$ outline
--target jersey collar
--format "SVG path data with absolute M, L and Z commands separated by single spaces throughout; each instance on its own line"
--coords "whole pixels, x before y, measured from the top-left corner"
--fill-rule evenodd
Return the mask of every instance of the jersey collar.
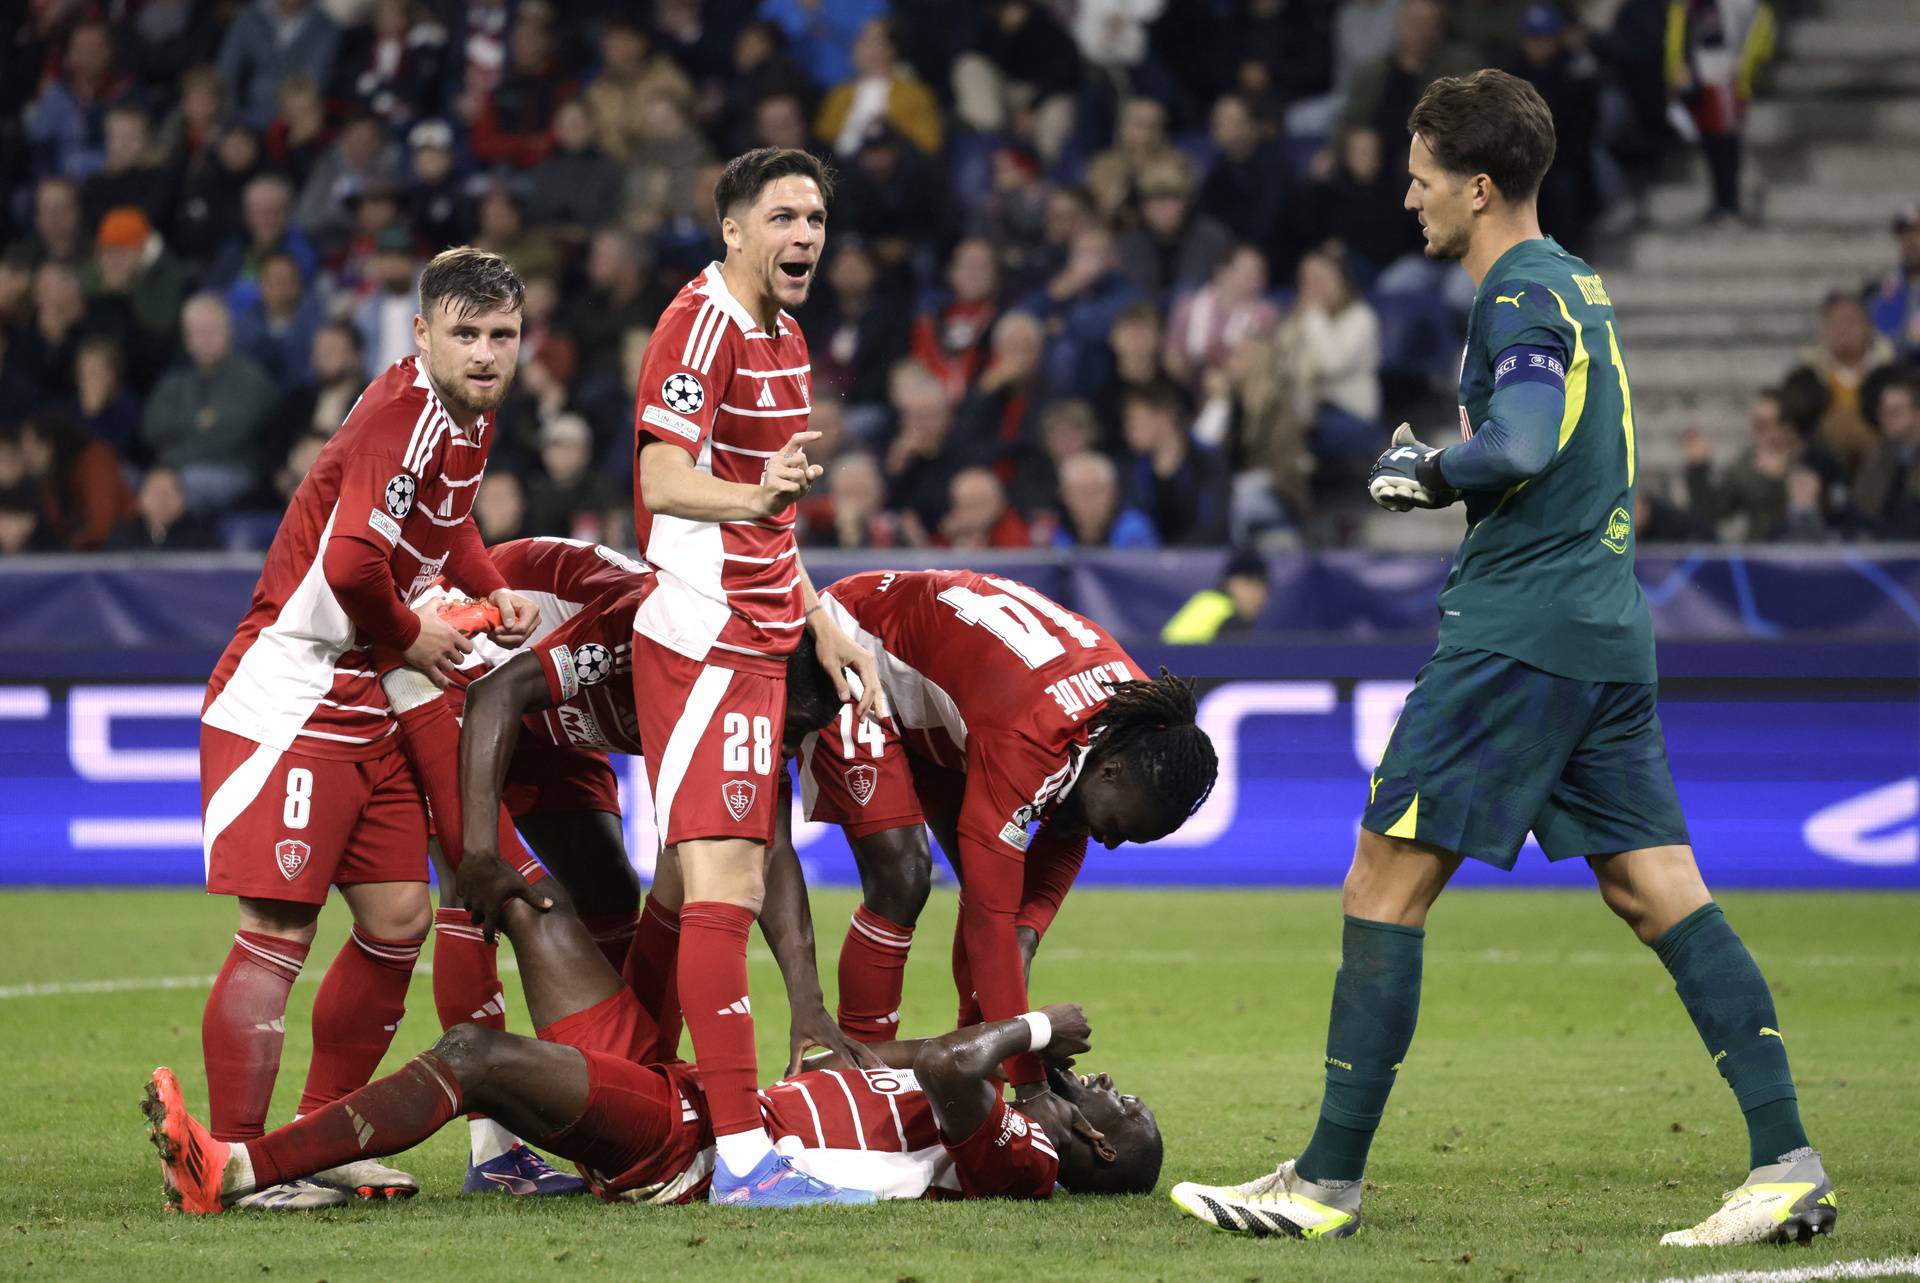
M 746 339 L 769 337 L 758 325 L 749 310 L 745 308 L 729 290 L 723 277 L 721 261 L 711 261 L 704 275 L 704 282 L 697 290 L 713 301 L 740 329 Z M 779 336 L 784 337 L 789 333 L 786 314 L 783 309 L 777 314 L 776 323 Z

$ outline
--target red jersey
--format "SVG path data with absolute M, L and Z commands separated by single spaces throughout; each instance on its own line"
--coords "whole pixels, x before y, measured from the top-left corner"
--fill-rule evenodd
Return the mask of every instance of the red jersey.
M 809 356 L 797 322 L 781 311 L 774 334 L 767 334 L 729 291 L 716 262 L 683 288 L 661 317 L 646 350 L 637 392 L 636 451 L 657 440 L 686 450 L 699 470 L 724 480 L 757 486 L 766 464 L 795 433 L 806 430 L 810 407 Z M 706 522 L 650 513 L 636 483 L 635 510 L 638 547 L 660 574 L 661 585 L 637 615 L 635 629 L 660 645 L 694 660 L 752 672 L 779 674 L 804 625 L 793 506 L 766 520 Z
M 204 723 L 270 747 L 324 757 L 360 759 L 386 752 L 397 729 L 367 649 L 373 642 L 404 649 L 418 629 L 402 604 L 443 574 L 478 598 L 502 587 L 469 516 L 491 443 L 490 420 L 482 415 L 469 430 L 457 427 L 414 356 L 397 362 L 367 388 L 294 495 L 267 555 L 249 610 L 210 678 Z

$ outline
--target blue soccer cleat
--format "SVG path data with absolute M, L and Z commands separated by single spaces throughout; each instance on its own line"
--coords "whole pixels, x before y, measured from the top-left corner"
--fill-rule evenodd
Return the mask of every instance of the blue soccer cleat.
M 837 1188 L 796 1169 L 787 1157 L 770 1151 L 746 1176 L 736 1176 L 717 1156 L 709 1192 L 709 1202 L 716 1204 L 743 1206 L 781 1207 L 838 1204 L 871 1204 L 877 1200 L 873 1191 Z
M 518 1197 L 556 1197 L 587 1193 L 587 1185 L 581 1178 L 560 1172 L 523 1144 L 517 1144 L 505 1152 L 481 1164 L 470 1164 L 463 1185 L 463 1193 L 499 1192 Z

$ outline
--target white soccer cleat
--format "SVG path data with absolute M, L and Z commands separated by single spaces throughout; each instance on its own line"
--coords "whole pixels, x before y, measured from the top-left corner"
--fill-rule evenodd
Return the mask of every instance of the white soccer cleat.
M 361 1159 L 313 1174 L 311 1180 L 360 1198 L 378 1201 L 409 1198 L 417 1194 L 419 1187 L 417 1180 L 409 1174 L 389 1167 L 373 1159 Z
M 1666 1246 L 1721 1246 L 1788 1242 L 1807 1243 L 1820 1234 L 1831 1234 L 1837 1217 L 1835 1191 L 1823 1168 L 1818 1151 L 1804 1147 L 1782 1156 L 1780 1161 L 1754 1169 L 1742 1185 L 1724 1195 L 1722 1208 L 1696 1226 L 1664 1235 L 1659 1242 Z
M 308 1179 L 297 1179 L 257 1190 L 228 1204 L 229 1210 L 278 1211 L 305 1211 L 342 1206 L 352 1202 L 352 1195 L 341 1189 Z
M 1294 1160 L 1285 1161 L 1271 1173 L 1234 1186 L 1209 1186 L 1183 1181 L 1171 1190 L 1171 1199 L 1179 1208 L 1214 1228 L 1261 1237 L 1284 1236 L 1307 1239 L 1338 1238 L 1352 1235 L 1358 1228 L 1362 1186 L 1358 1180 L 1325 1185 L 1308 1182 L 1294 1173 Z

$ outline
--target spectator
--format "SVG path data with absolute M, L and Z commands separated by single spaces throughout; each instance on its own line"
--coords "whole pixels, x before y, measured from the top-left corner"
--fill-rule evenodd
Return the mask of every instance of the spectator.
M 0 555 L 57 549 L 58 541 L 45 525 L 41 491 L 33 478 L 28 475 L 17 425 L 0 424 Z
M 1778 538 L 1784 533 L 1787 513 L 1786 478 L 1806 454 L 1806 443 L 1784 417 L 1780 393 L 1764 392 L 1754 399 L 1749 418 L 1750 441 L 1747 453 L 1717 474 L 1712 467 L 1712 447 L 1696 427 L 1683 433 L 1686 462 L 1686 488 L 1693 513 L 1736 541 L 1759 542 Z
M 523 536 L 526 511 L 524 491 L 520 480 L 513 472 L 503 469 L 492 469 L 484 476 L 478 487 L 472 513 L 484 543 L 491 546 Z
M 177 102 L 163 119 L 156 138 L 156 150 L 173 173 L 175 184 L 179 183 L 199 167 L 211 164 L 226 113 L 224 84 L 216 67 L 210 64 L 198 64 L 185 70 L 179 81 Z
M 1636 488 L 1633 527 L 1636 544 L 1643 545 L 1662 543 L 1710 543 L 1716 540 L 1716 532 L 1710 523 L 1686 508 L 1672 501 L 1652 479 L 1643 479 Z
M 586 106 L 578 99 L 561 104 L 553 116 L 554 149 L 535 167 L 529 185 L 528 214 L 532 222 L 572 245 L 582 244 L 590 230 L 613 221 L 620 209 L 622 177 L 618 165 L 596 148 L 594 123 Z
M 1419 221 L 1402 208 L 1405 183 L 1383 164 L 1381 135 L 1368 127 L 1349 129 L 1335 152 L 1327 152 L 1316 158 L 1317 171 L 1302 196 L 1298 218 L 1298 245 L 1289 246 L 1288 261 L 1296 261 L 1301 247 L 1337 246 L 1349 273 L 1371 283 L 1394 263 L 1410 258 L 1420 279 L 1407 288 L 1409 292 L 1424 292 L 1431 270 L 1425 260 Z M 1382 278 L 1382 288 L 1391 284 L 1391 278 Z
M 1228 451 L 1234 470 L 1230 508 L 1230 535 L 1235 543 L 1253 541 L 1269 529 L 1302 523 L 1312 510 L 1309 480 L 1314 464 L 1308 445 L 1314 407 L 1295 394 L 1296 375 L 1278 335 L 1244 337 L 1232 350 L 1225 365 L 1210 371 L 1203 380 L 1204 402 L 1192 430 L 1197 442 Z
M 1167 370 L 1179 382 L 1196 387 L 1205 370 L 1223 366 L 1229 353 L 1242 338 L 1269 332 L 1280 322 L 1279 310 L 1265 298 L 1268 277 L 1264 253 L 1252 245 L 1240 245 L 1214 267 L 1209 285 L 1176 304 L 1168 325 L 1165 355 Z
M 1876 409 L 1881 440 L 1859 468 L 1853 488 L 1853 500 L 1867 530 L 1881 538 L 1912 541 L 1920 539 L 1920 378 L 1910 372 L 1888 380 L 1880 387 Z
M 371 289 L 352 311 L 353 323 L 358 332 L 363 353 L 363 375 L 372 380 L 394 362 L 416 351 L 415 334 L 417 256 L 409 232 L 395 228 L 381 234 L 369 263 Z
M 453 128 L 445 121 L 436 119 L 417 122 L 408 133 L 410 183 L 407 190 L 408 217 L 415 240 L 433 252 L 467 242 L 472 232 L 469 202 L 455 165 Z
M 901 137 L 930 156 L 941 152 L 942 133 L 939 105 L 930 89 L 899 59 L 892 25 L 882 17 L 864 23 L 851 51 L 855 75 L 836 85 L 824 98 L 815 124 L 817 136 L 831 142 L 835 153 L 850 158 L 861 148 L 872 126 L 883 121 Z
M 939 379 L 956 405 L 963 399 L 987 362 L 989 336 L 998 313 L 998 266 L 990 243 L 970 237 L 957 243 L 950 256 L 946 275 L 947 291 L 935 297 L 914 319 L 909 353 Z
M 33 188 L 33 236 L 30 243 L 32 265 L 50 262 L 80 268 L 87 255 L 86 232 L 80 188 L 71 179 L 42 178 Z
M 1587 253 L 1589 230 L 1596 212 L 1602 207 L 1594 163 L 1600 108 L 1600 90 L 1596 65 L 1582 43 L 1576 46 L 1568 37 L 1565 20 L 1556 5 L 1539 0 L 1526 7 L 1519 26 L 1518 58 L 1511 66 L 1512 74 L 1533 84 L 1552 113 L 1556 143 L 1554 159 L 1538 194 L 1539 225 L 1576 256 Z
M 85 334 L 88 309 L 78 273 L 65 265 L 50 262 L 42 264 L 34 274 L 32 289 L 33 319 L 15 335 L 15 346 L 10 358 L 34 384 L 36 400 L 64 399 L 73 395 L 73 371 L 78 345 Z
M 869 21 L 886 16 L 886 0 L 761 0 L 757 16 L 778 26 L 786 36 L 790 53 L 821 90 L 849 80 L 856 70 L 852 52 L 856 39 Z
M 329 439 L 342 425 L 369 379 L 363 361 L 363 347 L 357 327 L 344 322 L 328 322 L 315 331 L 307 364 L 311 381 L 288 391 L 274 417 L 275 425 L 287 436 L 295 438 L 313 432 Z
M 1393 26 L 1393 48 L 1387 54 L 1355 70 L 1336 132 L 1342 134 L 1354 128 L 1370 128 L 1384 139 L 1404 139 L 1405 123 L 1426 87 L 1440 77 L 1468 74 L 1481 64 L 1470 48 L 1447 42 L 1447 10 L 1436 0 L 1403 0 Z M 1404 146 L 1388 156 L 1396 184 L 1406 181 Z
M 817 322 L 809 321 L 815 387 L 824 393 L 834 393 L 851 404 L 850 425 L 857 437 L 875 436 L 872 408 L 884 406 L 888 398 L 888 372 L 906 351 L 910 328 L 909 319 L 892 292 L 884 286 L 878 266 L 864 241 L 855 235 L 831 240 L 825 272 L 826 294 L 824 314 Z
M 412 234 L 402 213 L 401 194 L 396 187 L 383 183 L 360 189 L 348 198 L 347 206 L 353 217 L 352 234 L 335 252 L 332 258 L 335 293 L 362 297 L 378 288 L 372 261 L 378 253 L 382 237 L 397 231 L 410 247 L 413 243 Z M 236 305 L 243 300 L 236 294 Z
M 312 0 L 255 0 L 235 17 L 226 34 L 218 55 L 218 68 L 240 119 L 257 132 L 266 130 L 277 113 L 281 80 L 291 73 L 304 72 L 318 85 L 329 84 L 339 43 L 339 31 L 332 18 Z
M 72 551 L 88 551 L 104 546 L 118 523 L 133 516 L 133 498 L 122 475 L 120 460 L 110 446 L 88 434 L 68 407 L 42 411 L 24 424 L 18 440 L 27 472 L 41 484 L 44 521 L 51 536 Z
M 695 99 L 694 86 L 684 71 L 663 53 L 653 50 L 651 35 L 633 21 L 616 17 L 605 25 L 599 39 L 600 71 L 583 92 L 583 100 L 596 127 L 600 150 L 617 161 L 629 161 L 641 140 L 642 106 L 655 97 L 667 96 L 689 106 Z
M 1773 56 L 1776 28 L 1772 8 L 1763 0 L 1677 0 L 1669 5 L 1666 39 L 1668 91 L 1686 108 L 1710 171 L 1712 197 L 1706 220 L 1709 224 L 1741 216 L 1741 130 L 1758 71 Z
M 308 475 L 330 438 L 325 434 L 309 431 L 299 435 L 289 450 L 285 461 L 274 475 L 274 492 L 283 504 L 288 503 Z
M 901 546 L 905 542 L 898 518 L 885 508 L 886 490 L 880 467 L 871 455 L 859 451 L 842 455 L 828 465 L 827 482 L 830 507 L 824 518 L 810 524 L 805 538 L 809 547 L 834 547 L 848 549 L 883 549 Z
M 907 542 L 920 547 L 930 542 L 928 532 L 940 529 L 949 499 L 949 480 L 959 469 L 979 462 L 979 452 L 953 432 L 954 410 L 938 380 L 919 363 L 908 360 L 897 363 L 890 376 L 890 399 L 898 418 L 893 437 L 887 448 L 884 465 L 889 507 L 900 512 Z
M 629 330 L 650 325 L 671 301 L 671 296 L 649 284 L 650 257 L 646 242 L 623 229 L 608 227 L 594 233 L 588 243 L 585 270 L 587 288 L 581 307 L 569 309 L 572 329 L 580 347 L 582 379 L 621 384 L 621 341 Z M 633 388 L 622 386 L 621 394 L 631 396 Z
M 1897 245 L 1898 267 L 1884 278 L 1873 297 L 1871 315 L 1876 329 L 1892 342 L 1905 361 L 1920 358 L 1920 201 L 1903 207 L 1894 217 L 1893 230 Z
M 1159 18 L 1166 7 L 1166 0 L 1082 0 L 1074 9 L 1072 33 L 1085 61 L 1124 84 L 1132 69 L 1140 66 L 1149 57 L 1148 24 Z
M 627 227 L 639 233 L 649 233 L 677 219 L 692 219 L 705 229 L 705 240 L 712 240 L 714 215 L 712 203 L 701 194 L 701 173 L 713 160 L 711 150 L 694 124 L 684 103 L 676 96 L 660 92 L 643 103 L 639 119 L 638 137 L 627 168 L 621 206 Z
M 461 26 L 454 34 L 453 44 L 459 64 L 456 79 L 461 88 L 461 100 L 456 106 L 456 113 L 469 122 L 478 114 L 480 100 L 498 85 L 506 73 L 508 60 L 509 32 L 514 9 L 508 0 L 469 0 L 463 7 Z
M 1050 334 L 1046 373 L 1051 387 L 1068 394 L 1086 395 L 1109 377 L 1108 337 L 1121 310 L 1140 299 L 1140 291 L 1120 269 L 1113 234 L 1096 224 L 1075 233 L 1066 265 L 1020 306 L 1040 318 Z
M 402 127 L 418 117 L 437 115 L 444 107 L 443 92 L 450 71 L 446 29 L 421 12 L 413 0 L 374 0 L 370 22 L 347 31 L 337 58 L 337 97 L 362 105 L 393 127 Z
M 152 148 L 147 112 L 130 100 L 116 105 L 105 114 L 103 164 L 86 182 L 81 193 L 86 228 L 96 230 L 107 213 L 115 208 L 136 207 L 154 222 L 166 217 L 173 204 L 169 175 L 158 164 Z
M 568 406 L 578 362 L 577 346 L 560 316 L 558 281 L 545 273 L 526 276 L 515 395 L 531 402 L 532 413 L 502 420 L 519 424 L 521 436 L 538 446 L 533 428 L 551 421 Z
M 1013 311 L 1000 318 L 992 333 L 990 360 L 960 412 L 961 430 L 966 439 L 992 458 L 997 477 L 1011 483 L 1040 451 L 1037 420 L 1047 397 L 1042 375 L 1045 335 L 1039 323 L 1028 313 Z
M 1216 154 L 1194 202 L 1198 211 L 1225 227 L 1236 239 L 1264 246 L 1279 232 L 1281 215 L 1288 204 L 1288 162 L 1277 146 L 1267 140 L 1247 98 L 1230 92 L 1217 99 L 1210 114 L 1209 133 Z
M 399 151 L 386 135 L 380 119 L 369 114 L 359 114 L 346 122 L 334 144 L 319 158 L 301 192 L 294 220 L 307 237 L 330 251 L 338 250 L 352 235 L 356 222 L 350 202 L 366 190 L 398 190 L 402 178 Z
M 303 278 L 310 278 L 318 271 L 318 257 L 303 231 L 291 223 L 293 192 L 289 183 L 277 174 L 266 173 L 251 179 L 243 190 L 241 207 L 243 231 L 228 240 L 205 275 L 208 287 L 229 287 L 237 283 L 257 284 L 261 265 L 272 255 L 285 254 L 294 260 Z
M 137 7 L 122 29 L 124 52 L 129 71 L 144 90 L 177 86 L 185 73 L 213 56 L 218 42 L 212 24 L 197 21 L 195 0 L 148 0 Z
M 1159 102 L 1144 96 L 1127 99 L 1121 106 L 1112 147 L 1094 157 L 1087 169 L 1086 183 L 1101 216 L 1111 223 L 1138 210 L 1139 183 L 1151 166 L 1178 166 L 1184 176 L 1189 168 L 1186 157 L 1169 143 L 1166 108 Z
M 1050 164 L 1057 161 L 1075 126 L 1075 96 L 1079 89 L 1080 58 L 1071 38 L 1044 6 L 1026 0 L 1011 0 L 994 5 L 982 19 L 976 46 L 955 58 L 950 79 L 957 117 L 969 128 L 986 134 L 1008 130 L 1031 139 L 1040 157 Z
M 135 496 L 135 516 L 117 526 L 106 546 L 115 551 L 202 551 L 216 549 L 220 542 L 212 523 L 189 508 L 186 487 L 181 476 L 172 468 L 162 465 L 148 469 Z
M 1781 537 L 1784 542 L 1810 544 L 1832 542 L 1838 535 L 1830 525 L 1823 503 L 1823 482 L 1819 473 L 1805 466 L 1797 466 L 1787 475 L 1787 513 Z
M 308 182 L 330 142 L 325 100 L 321 87 L 310 75 L 300 71 L 282 79 L 279 96 L 280 111 L 262 138 L 263 151 L 272 164 L 298 189 Z
M 941 523 L 937 546 L 965 550 L 1023 548 L 1031 546 L 1030 533 L 1026 523 L 1008 503 L 1004 485 L 991 468 L 976 466 L 963 469 L 952 476 L 947 511 Z
M 1139 288 L 1164 307 L 1178 295 L 1201 288 L 1234 247 L 1234 236 L 1221 222 L 1195 207 L 1188 164 L 1169 156 L 1150 163 L 1139 176 L 1139 217 L 1137 225 L 1120 239 L 1120 256 L 1127 273 Z
M 534 275 L 556 275 L 561 265 L 560 249 L 553 240 L 537 229 L 530 230 L 525 225 L 523 200 L 504 182 L 494 182 L 481 197 L 478 206 L 478 227 L 472 243 L 506 258 L 523 278 Z
M 76 354 L 74 377 L 76 388 L 75 411 L 81 428 L 87 435 L 104 443 L 124 461 L 136 464 L 144 462 L 144 448 L 139 436 L 140 410 L 137 401 L 124 390 L 120 348 L 109 339 L 91 338 L 82 341 Z
M 1202 644 L 1253 631 L 1270 600 L 1270 572 L 1265 558 L 1252 549 L 1240 549 L 1229 556 L 1219 588 L 1204 590 L 1188 600 L 1163 628 L 1160 640 L 1172 644 Z
M 180 203 L 173 216 L 168 242 L 185 261 L 196 266 L 208 266 L 233 242 L 245 247 L 244 191 L 260 173 L 260 152 L 257 137 L 243 125 L 221 128 L 208 156 L 194 159 L 186 169 L 179 185 Z
M 1810 371 L 1824 386 L 1828 403 L 1818 425 L 1819 438 L 1838 458 L 1848 475 L 1855 471 L 1876 443 L 1876 435 L 1867 419 L 1863 389 L 1872 375 L 1892 362 L 1894 354 L 1890 340 L 1873 330 L 1864 302 L 1852 291 L 1834 290 L 1824 299 L 1817 343 L 1804 351 L 1799 369 Z
M 1379 377 L 1381 350 L 1379 321 L 1371 306 L 1357 293 L 1336 259 L 1316 252 L 1303 258 L 1299 269 L 1297 302 L 1276 337 L 1296 416 L 1312 424 L 1318 453 L 1324 456 L 1378 453 L 1381 400 Z
M 557 536 L 598 541 L 602 536 L 608 511 L 617 507 L 619 501 L 604 475 L 593 467 L 593 435 L 586 421 L 577 414 L 561 413 L 546 423 L 538 435 L 541 470 L 533 476 L 526 487 L 524 529 L 528 534 Z
M 485 98 L 473 124 L 472 147 L 475 158 L 486 164 L 506 164 L 518 169 L 530 169 L 544 159 L 553 146 L 550 124 L 559 105 L 573 96 L 575 86 L 563 74 L 556 57 L 551 11 L 544 3 L 522 3 L 511 27 L 508 72 Z
M 969 233 L 993 245 L 1012 294 L 1025 294 L 1044 280 L 1050 260 L 1046 231 L 1047 209 L 1053 190 L 1041 179 L 1038 157 L 1024 148 L 1011 144 L 995 150 L 992 161 L 991 190 L 976 200 L 968 219 Z
M 43 176 L 61 176 L 78 182 L 99 171 L 103 158 L 104 113 L 127 93 L 129 87 L 113 66 L 112 28 L 98 18 L 84 18 L 71 27 L 57 73 L 48 78 L 24 116 L 24 132 L 32 153 L 34 171 Z
M 274 382 L 282 387 L 303 384 L 309 379 L 308 361 L 314 338 L 325 316 L 316 295 L 307 289 L 294 258 L 278 253 L 262 262 L 258 294 L 236 308 L 234 317 L 235 347 L 255 360 Z
M 84 279 L 89 294 L 97 300 L 114 300 L 131 320 L 130 350 L 124 353 L 138 386 L 149 386 L 171 359 L 177 347 L 179 309 L 188 288 L 189 272 L 170 252 L 139 208 L 125 207 L 109 211 L 98 230 L 94 260 Z
M 1097 448 L 1116 456 L 1124 450 L 1121 431 L 1125 398 L 1135 391 L 1165 390 L 1180 398 L 1185 394 L 1169 376 L 1162 358 L 1165 333 L 1161 312 L 1149 302 L 1135 302 L 1120 311 L 1109 330 L 1108 343 L 1113 369 L 1112 376 L 1099 385 L 1089 400 L 1099 426 Z
M 1052 535 L 1052 545 L 1060 549 L 1087 548 L 1152 549 L 1159 545 L 1151 520 L 1135 508 L 1121 506 L 1118 470 L 1109 456 L 1085 450 L 1067 456 L 1058 463 L 1058 503 L 1063 519 Z
M 1402 0 L 1343 0 L 1333 18 L 1332 47 L 1332 90 L 1285 104 L 1285 133 L 1294 138 L 1328 136 L 1346 101 L 1357 72 L 1387 55 L 1392 51 L 1394 26 Z M 1285 97 L 1270 93 L 1265 66 L 1248 64 L 1263 45 L 1277 52 L 1294 41 L 1292 15 L 1283 0 L 1265 0 L 1254 7 L 1265 15 L 1258 32 L 1246 32 L 1234 47 L 1242 51 L 1241 78 L 1243 90 L 1258 100 L 1262 94 L 1278 103 Z
M 1162 541 L 1173 546 L 1205 546 L 1223 543 L 1227 530 L 1227 480 L 1224 465 L 1216 453 L 1195 443 L 1181 419 L 1181 404 L 1174 397 L 1149 392 L 1136 394 L 1125 404 L 1124 437 L 1131 456 L 1131 502 L 1149 517 Z
M 955 212 L 948 202 L 940 168 L 883 122 L 871 126 L 869 136 L 849 166 L 841 172 L 836 195 L 835 219 L 843 227 L 866 237 L 877 259 L 888 268 L 901 267 L 931 244 L 944 243 L 948 218 Z
M 733 140 L 736 152 L 750 146 L 758 105 L 774 98 L 790 98 L 800 118 L 802 134 L 807 113 L 804 104 L 817 97 L 812 83 L 805 70 L 787 54 L 785 34 L 773 23 L 762 20 L 743 24 L 733 42 L 732 69 L 720 118 L 725 122 L 725 136 Z
M 760 100 L 754 107 L 751 146 L 760 147 L 768 146 L 814 151 L 802 100 L 795 94 L 776 94 Z
M 255 362 L 233 352 L 231 318 L 226 304 L 217 293 L 198 293 L 183 306 L 182 331 L 189 363 L 164 375 L 147 403 L 141 432 L 159 463 L 178 472 L 190 507 L 199 513 L 223 507 L 245 495 L 256 482 L 255 446 L 277 401 L 277 388 Z

